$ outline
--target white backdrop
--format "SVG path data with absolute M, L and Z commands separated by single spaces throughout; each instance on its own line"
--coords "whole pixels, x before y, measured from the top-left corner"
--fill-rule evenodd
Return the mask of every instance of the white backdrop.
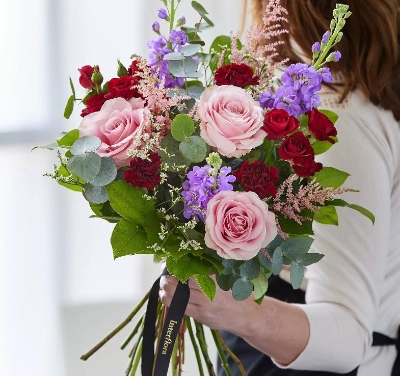
M 63 130 L 75 129 L 79 124 L 78 110 L 68 122 L 62 116 L 64 104 L 69 95 L 68 75 L 77 83 L 77 68 L 87 64 L 99 64 L 105 77 L 114 75 L 117 57 L 127 64 L 132 53 L 146 54 L 146 41 L 153 37 L 151 26 L 163 2 L 156 0 L 47 0 L 1 0 L 0 5 L 0 69 L 2 80 L 0 95 L 0 325 L 0 374 L 6 376 L 100 376 L 123 375 L 127 361 L 126 352 L 121 352 L 118 348 L 126 333 L 119 336 L 86 363 L 78 358 L 120 322 L 130 311 L 159 272 L 159 267 L 152 264 L 151 257 L 132 257 L 114 261 L 109 243 L 112 225 L 89 217 L 92 213 L 80 194 L 65 190 L 49 179 L 42 177 L 43 172 L 51 171 L 56 154 L 45 150 L 30 151 L 32 146 L 49 143 Z M 203 36 L 209 41 L 216 35 L 238 29 L 241 0 L 200 0 L 218 26 Z M 179 13 L 186 16 L 190 25 L 198 19 L 189 15 L 190 1 L 183 0 Z M 195 375 L 190 358 L 186 370 L 188 375 Z

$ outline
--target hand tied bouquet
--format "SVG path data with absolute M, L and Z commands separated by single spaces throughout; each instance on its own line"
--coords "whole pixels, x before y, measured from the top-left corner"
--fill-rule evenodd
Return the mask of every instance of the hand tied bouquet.
M 218 284 L 223 290 L 231 290 L 235 300 L 244 300 L 252 294 L 259 303 L 267 292 L 269 275 L 279 273 L 284 265 L 290 265 L 290 276 L 293 287 L 298 289 L 303 279 L 305 267 L 319 261 L 324 255 L 309 252 L 313 240 L 312 221 L 337 225 L 336 206 L 347 206 L 375 220 L 367 209 L 334 197 L 353 189 L 341 187 L 349 174 L 316 161 L 315 156 L 328 151 L 338 140 L 335 125 L 337 114 L 319 108 L 321 84 L 334 81 L 326 64 L 340 59 L 340 53 L 331 49 L 342 37 L 341 30 L 350 14 L 347 6 L 337 4 L 330 29 L 312 47 L 313 59 L 311 64 L 299 63 L 285 66 L 286 61 L 277 62 L 276 42 L 270 42 L 275 35 L 286 32 L 280 25 L 286 13 L 277 0 L 271 0 L 266 10 L 263 25 L 250 27 L 243 44 L 236 34 L 216 37 L 208 50 L 199 35 L 214 25 L 201 3 L 191 1 L 201 20 L 193 27 L 188 27 L 184 17 L 177 18 L 178 1 L 163 0 L 164 7 L 159 9 L 157 17 L 168 25 L 168 36 L 163 36 L 158 20 L 151 27 L 158 37 L 148 42 L 148 59 L 134 54 L 128 69 L 118 60 L 117 76 L 105 82 L 98 66 L 85 65 L 80 70 L 79 84 L 87 91 L 83 99 L 77 99 L 74 86 L 70 79 L 72 92 L 63 115 L 69 119 L 76 101 L 84 105 L 81 124 L 45 148 L 57 149 L 59 162 L 50 176 L 63 186 L 82 193 L 96 216 L 116 224 L 110 239 L 115 258 L 137 254 L 149 254 L 164 262 L 168 271 L 183 283 L 194 277 L 204 293 L 212 300 Z M 123 347 L 138 337 L 131 352 L 127 375 L 135 374 L 141 354 L 144 312 Z M 187 327 L 195 349 L 201 375 L 203 371 L 199 352 L 203 353 L 209 373 L 214 374 L 208 358 L 202 325 L 195 322 L 198 338 L 194 337 L 190 318 L 186 318 L 182 325 Z M 183 347 L 182 330 L 174 346 L 173 367 L 175 374 L 182 373 Z M 223 355 L 227 348 L 218 332 L 212 331 L 225 371 L 231 374 Z M 87 358 L 132 319 L 147 299 L 148 294 L 123 324 L 83 358 Z M 156 332 L 159 343 L 165 307 L 158 305 Z

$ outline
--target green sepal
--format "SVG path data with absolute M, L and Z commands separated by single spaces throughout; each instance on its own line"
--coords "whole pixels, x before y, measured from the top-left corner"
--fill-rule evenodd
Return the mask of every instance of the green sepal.
M 203 292 L 209 299 L 211 302 L 214 298 L 216 293 L 216 286 L 214 280 L 207 275 L 203 275 L 197 274 L 194 276 L 199 286 Z

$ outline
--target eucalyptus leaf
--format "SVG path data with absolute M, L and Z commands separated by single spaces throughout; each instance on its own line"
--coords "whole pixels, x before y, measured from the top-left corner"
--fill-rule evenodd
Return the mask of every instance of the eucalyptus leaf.
M 260 272 L 260 265 L 259 261 L 257 257 L 255 257 L 251 259 L 244 262 L 240 269 L 240 273 L 241 277 L 244 277 L 251 280 L 257 278 Z
M 298 255 L 300 254 L 304 254 L 308 252 L 314 240 L 313 238 L 306 236 L 299 236 L 297 237 L 293 237 L 286 240 L 281 244 L 280 248 L 281 248 L 283 253 L 284 253 L 290 257 L 294 258 Z
M 170 135 L 166 135 L 162 140 L 160 144 L 159 154 L 162 158 L 163 162 L 167 165 L 167 171 L 183 172 L 192 162 L 183 156 L 179 149 L 179 143 Z
M 216 280 L 220 288 L 225 291 L 229 291 L 231 288 L 232 287 L 231 282 L 231 276 L 230 274 L 228 275 L 223 274 L 219 275 L 216 275 Z
M 146 233 L 135 225 L 135 224 L 127 220 L 123 219 L 118 222 L 113 231 L 111 238 L 111 244 L 113 249 L 114 259 L 124 256 L 138 254 L 147 254 L 155 252 L 151 249 L 147 249 L 147 240 Z
M 101 187 L 107 185 L 113 181 L 114 181 L 117 175 L 117 169 L 116 165 L 114 161 L 111 157 L 102 157 L 101 160 L 101 167 L 99 172 L 89 183 L 94 186 Z
M 186 56 L 184 60 L 178 61 L 172 60 L 168 61 L 168 69 L 171 74 L 176 77 L 193 78 L 198 78 L 202 76 L 202 74 L 198 72 L 198 65 L 196 61 L 192 57 Z
M 281 271 L 283 266 L 283 258 L 282 249 L 281 247 L 277 247 L 274 252 L 273 254 L 272 263 L 272 270 L 271 270 L 274 275 L 278 275 Z
M 260 273 L 257 277 L 257 278 L 251 280 L 252 283 L 254 287 L 254 300 L 257 300 L 264 296 L 268 289 L 268 280 L 265 274 L 264 273 Z
M 290 269 L 290 277 L 291 283 L 293 288 L 296 289 L 300 288 L 302 282 L 304 278 L 304 266 L 299 264 L 295 261 L 294 260 L 291 264 Z
M 172 61 L 180 61 L 185 60 L 185 57 L 183 53 L 179 52 L 172 52 L 165 55 L 164 54 L 163 60 Z
M 312 264 L 316 263 L 321 260 L 324 256 L 323 254 L 317 253 L 308 253 L 306 254 L 298 255 L 295 260 L 298 263 L 304 266 L 308 266 Z
M 332 187 L 337 188 L 339 187 L 345 182 L 349 175 L 348 173 L 331 167 L 323 167 L 323 169 L 314 175 L 317 182 L 323 187 Z
M 171 133 L 174 139 L 178 141 L 183 141 L 189 137 L 193 134 L 195 128 L 193 119 L 189 116 L 184 114 L 180 114 L 176 115 L 172 122 L 171 127 Z
M 209 277 L 210 276 L 197 274 L 196 273 L 195 278 L 200 287 L 202 291 L 209 299 L 211 301 L 214 299 L 216 291 L 216 286 L 214 280 Z
M 89 183 L 88 183 L 84 185 L 83 190 L 83 194 L 86 200 L 90 202 L 90 203 L 99 204 L 104 203 L 108 201 L 108 195 L 106 190 L 104 186 L 95 186 Z
M 196 44 L 191 44 L 193 45 L 186 45 L 181 48 L 180 53 L 181 53 L 185 56 L 191 56 L 195 54 L 200 50 L 201 46 Z
M 101 166 L 101 157 L 95 153 L 90 152 L 80 155 L 75 155 L 71 157 L 68 161 L 68 167 L 71 171 L 74 174 L 86 181 L 90 181 L 99 173 Z
M 82 137 L 77 139 L 73 144 L 70 149 L 72 154 L 75 155 L 80 155 L 96 151 L 101 144 L 101 140 L 97 137 L 93 136 L 84 136 Z
M 208 150 L 207 144 L 205 142 L 200 136 L 191 136 L 191 137 L 181 142 L 179 149 L 184 157 L 188 159 L 194 163 L 200 163 L 206 158 Z
M 205 87 L 201 86 L 191 86 L 188 88 L 188 92 L 191 97 L 195 99 L 199 100 L 201 95 L 205 89 Z
M 240 278 L 233 283 L 232 290 L 232 295 L 235 300 L 240 301 L 247 299 L 251 294 L 253 290 L 253 285 L 251 281 L 245 278 Z
M 270 260 L 267 256 L 260 252 L 258 255 L 259 260 L 261 265 L 265 268 L 270 271 L 272 271 L 272 257 Z

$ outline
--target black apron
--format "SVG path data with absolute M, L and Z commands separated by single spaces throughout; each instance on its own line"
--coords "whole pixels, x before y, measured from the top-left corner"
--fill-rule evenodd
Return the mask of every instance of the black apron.
M 221 333 L 229 348 L 238 356 L 249 376 L 327 376 L 340 375 L 336 373 L 319 371 L 302 371 L 278 368 L 269 357 L 250 346 L 246 341 L 228 332 L 221 332 Z M 292 303 L 305 304 L 305 293 L 301 290 L 294 290 L 291 285 L 275 275 L 269 278 L 269 287 L 266 295 L 287 302 Z M 400 327 L 397 341 L 380 333 L 373 332 L 373 346 L 396 345 L 397 351 L 397 357 L 393 367 L 391 376 L 400 376 Z M 228 362 L 232 370 L 233 376 L 241 376 L 240 372 L 233 360 L 226 353 Z M 217 372 L 218 376 L 226 376 L 225 371 L 218 362 Z M 356 376 L 358 368 L 344 375 L 345 376 Z

